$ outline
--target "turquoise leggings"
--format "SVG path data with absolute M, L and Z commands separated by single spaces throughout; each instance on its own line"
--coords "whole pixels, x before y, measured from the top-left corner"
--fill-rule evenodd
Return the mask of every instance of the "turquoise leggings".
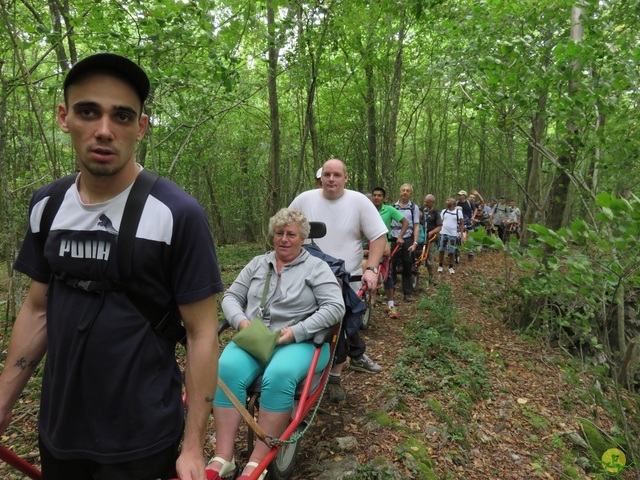
M 232 341 L 225 348 L 219 360 L 219 376 L 235 396 L 243 403 L 247 396 L 247 389 L 259 375 L 263 374 L 260 402 L 260 408 L 273 412 L 285 412 L 293 408 L 295 390 L 300 380 L 306 377 L 315 348 L 312 342 L 293 343 L 277 347 L 269 363 L 265 367 L 253 357 L 238 346 Z M 232 402 L 218 387 L 214 400 L 214 406 L 234 408 Z M 322 371 L 329 362 L 329 344 L 324 344 L 315 372 Z

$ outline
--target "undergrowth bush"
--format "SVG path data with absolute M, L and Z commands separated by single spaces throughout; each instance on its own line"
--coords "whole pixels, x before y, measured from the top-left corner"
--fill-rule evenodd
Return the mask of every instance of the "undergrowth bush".
M 611 364 L 620 365 L 619 353 L 624 350 L 629 341 L 640 335 L 640 326 L 626 322 L 625 304 L 637 310 L 637 294 L 640 284 L 640 201 L 636 198 L 629 201 L 601 193 L 596 202 L 597 211 L 589 224 L 583 219 L 576 219 L 569 227 L 554 231 L 538 225 L 528 227 L 537 234 L 527 249 L 515 255 L 524 272 L 519 287 L 527 309 L 523 311 L 531 323 L 541 326 L 574 348 L 593 353 L 602 350 Z
M 404 391 L 420 395 L 426 392 L 439 390 L 445 388 L 456 390 L 460 387 L 469 387 L 473 396 L 483 396 L 488 393 L 487 373 L 485 367 L 487 356 L 476 343 L 469 341 L 471 331 L 464 323 L 458 321 L 458 312 L 454 305 L 451 286 L 442 283 L 433 297 L 425 297 L 420 302 L 417 308 L 427 312 L 408 327 L 406 349 L 400 357 L 394 373 L 396 381 L 402 386 Z

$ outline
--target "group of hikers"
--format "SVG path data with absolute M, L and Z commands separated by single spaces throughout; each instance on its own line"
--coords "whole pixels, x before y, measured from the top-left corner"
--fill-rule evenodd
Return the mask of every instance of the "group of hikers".
M 418 246 L 439 233 L 439 271 L 443 270 L 444 253 L 449 252 L 449 273 L 454 273 L 452 259 L 462 233 L 476 225 L 495 226 L 500 236 L 511 222 L 521 224 L 519 209 L 505 206 L 504 196 L 488 210 L 478 192 L 447 200 L 447 208 L 439 212 L 433 195 L 426 195 L 422 208 L 412 202 L 412 186 L 404 184 L 394 206 L 385 205 L 386 191 L 377 187 L 370 197 L 346 188 L 348 173 L 343 160 L 326 160 L 318 174 L 319 187 L 302 193 L 270 219 L 269 232 L 274 251 L 254 257 L 225 292 L 209 223 L 200 204 L 175 184 L 150 172 L 135 162 L 135 148 L 150 124 L 143 107 L 152 87 L 144 70 L 127 58 L 109 52 L 87 56 L 68 71 L 63 84 L 64 102 L 57 107 L 57 122 L 70 139 L 80 173 L 54 181 L 36 191 L 30 203 L 28 229 L 13 268 L 32 279 L 25 300 L 15 320 L 0 382 L 0 436 L 5 433 L 20 395 L 45 356 L 38 424 L 40 459 L 43 479 L 148 480 L 179 478 L 183 480 L 230 478 L 237 474 L 234 443 L 241 419 L 231 398 L 217 386 L 218 376 L 241 401 L 252 382 L 263 374 L 259 424 L 272 439 L 280 436 L 289 421 L 296 385 L 310 367 L 313 335 L 344 321 L 332 364 L 325 345 L 316 371 L 329 367 L 328 391 L 331 402 L 343 402 L 347 396 L 340 379 L 344 367 L 375 374 L 384 370 L 367 353 L 355 316 L 348 315 L 353 295 L 363 287 L 377 289 L 382 258 L 395 249 L 405 301 L 412 301 L 411 266 Z M 272 348 L 266 358 L 232 341 L 219 356 L 217 295 L 223 292 L 221 307 L 230 325 L 240 333 L 258 326 L 269 330 Z M 327 234 L 314 240 L 324 254 L 340 261 L 352 282 L 341 286 L 328 264 L 303 247 L 310 235 L 310 222 L 324 222 Z M 259 439 L 238 479 L 264 478 L 267 470 L 257 471 L 270 446 Z M 204 444 L 213 407 L 217 447 L 213 458 L 205 463 Z M 396 317 L 393 282 L 385 285 L 390 317 Z M 187 347 L 184 368 L 177 366 L 175 345 L 179 341 Z M 367 240 L 368 255 L 363 263 L 363 234 Z M 183 385 L 189 403 L 186 416 L 183 401 Z
M 469 232 L 481 228 L 486 230 L 487 235 L 498 235 L 504 242 L 510 234 L 518 238 L 522 224 L 521 212 L 512 199 L 507 206 L 505 197 L 501 195 L 499 201 L 494 197 L 487 203 L 477 190 L 472 190 L 469 196 L 465 190 L 458 191 L 458 199 L 448 198 L 443 209 L 436 208 L 436 197 L 432 194 L 426 194 L 421 207 L 412 201 L 413 189 L 411 185 L 405 183 L 400 188 L 398 200 L 391 205 L 386 204 L 386 190 L 381 187 L 375 187 L 369 196 L 388 229 L 389 246 L 384 253 L 391 259 L 390 275 L 383 279 L 387 305 L 387 313 L 392 318 L 398 318 L 398 312 L 395 305 L 395 287 L 399 273 L 402 279 L 402 289 L 405 300 L 411 300 L 413 294 L 412 279 L 412 270 L 415 264 L 424 261 L 431 281 L 437 281 L 436 273 L 443 273 L 445 269 L 445 257 L 448 261 L 448 272 L 453 275 L 460 258 L 460 247 L 465 241 Z M 469 261 L 473 260 L 475 253 L 471 248 L 468 252 Z M 436 249 L 439 253 L 436 262 Z

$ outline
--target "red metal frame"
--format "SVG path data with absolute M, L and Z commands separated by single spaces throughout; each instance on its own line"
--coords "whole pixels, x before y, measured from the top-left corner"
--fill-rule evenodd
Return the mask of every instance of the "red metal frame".
M 40 480 L 42 475 L 40 471 L 37 468 L 30 464 L 7 448 L 0 445 L 0 459 L 11 466 L 15 468 L 28 477 L 34 480 Z
M 297 429 L 322 395 L 326 383 L 331 369 L 329 364 L 324 370 L 318 387 L 314 392 L 310 393 L 314 378 L 314 373 L 321 354 L 322 345 L 315 348 L 311 363 L 303 387 L 294 416 L 289 425 L 279 438 L 281 440 L 287 441 Z M 282 446 L 278 445 L 273 447 L 267 455 L 262 460 L 249 477 L 249 480 L 257 480 L 262 472 L 265 471 L 277 455 Z M 331 353 L 330 358 L 333 358 L 333 353 L 337 344 L 338 336 L 340 330 L 338 325 L 334 331 L 331 338 L 330 345 Z

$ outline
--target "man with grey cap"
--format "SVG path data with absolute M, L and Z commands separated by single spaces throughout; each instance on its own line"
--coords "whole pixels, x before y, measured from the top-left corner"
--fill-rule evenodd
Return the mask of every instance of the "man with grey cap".
M 14 267 L 32 279 L 25 301 L 16 318 L 0 383 L 0 435 L 10 423 L 12 408 L 45 353 L 39 421 L 39 435 L 43 479 L 160 479 L 175 478 L 204 480 L 204 439 L 216 383 L 218 350 L 216 294 L 223 290 L 211 232 L 202 207 L 178 186 L 163 178 L 156 179 L 145 198 L 137 229 L 132 235 L 131 280 L 124 285 L 118 263 L 118 233 L 126 230 L 125 207 L 139 178 L 150 177 L 135 160 L 135 146 L 144 136 L 149 121 L 143 110 L 151 86 L 147 75 L 136 63 L 118 55 L 105 53 L 89 56 L 72 67 L 64 82 L 64 103 L 58 106 L 57 120 L 62 131 L 70 135 L 79 171 L 73 182 L 55 181 L 34 192 L 29 211 L 29 227 Z M 170 300 L 171 309 L 185 323 L 187 348 L 184 382 L 189 400 L 189 410 L 185 420 L 181 396 L 183 379 L 175 357 L 175 341 L 156 328 L 138 301 L 139 297 Z M 46 205 L 52 198 L 61 199 L 48 228 L 43 228 Z

